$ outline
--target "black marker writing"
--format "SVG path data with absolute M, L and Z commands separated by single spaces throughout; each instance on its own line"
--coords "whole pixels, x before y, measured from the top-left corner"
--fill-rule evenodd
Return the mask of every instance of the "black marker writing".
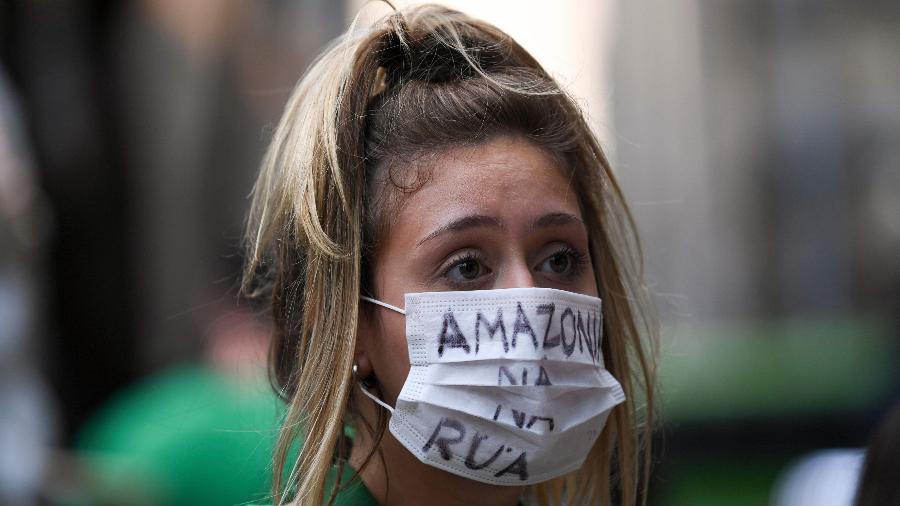
M 495 477 L 500 477 L 506 474 L 518 474 L 520 479 L 524 481 L 528 479 L 526 452 L 522 452 L 516 460 L 511 463 L 505 468 L 495 474 Z
M 481 463 L 476 463 L 475 458 L 476 453 L 482 441 L 488 438 L 488 436 L 477 432 L 476 433 L 471 442 L 465 462 L 466 467 L 475 470 L 482 469 L 492 464 L 499 456 L 506 447 L 502 444 L 495 452 L 493 455 Z
M 517 303 L 516 319 L 514 323 L 512 338 L 511 339 L 513 348 L 516 348 L 517 337 L 519 333 L 528 333 L 531 337 L 536 350 L 538 347 L 537 337 L 529 322 L 520 302 Z
M 442 358 L 444 353 L 453 348 L 461 349 L 467 354 L 471 352 L 471 345 L 462 331 L 460 323 L 470 332 L 474 331 L 475 340 L 474 347 L 475 355 L 481 352 L 482 336 L 489 350 L 494 350 L 494 340 L 502 344 L 502 353 L 510 353 L 516 349 L 520 335 L 529 335 L 535 350 L 542 349 L 546 351 L 557 348 L 567 357 L 572 357 L 576 351 L 582 356 L 590 356 L 595 364 L 601 357 L 600 343 L 602 336 L 602 313 L 588 310 L 576 309 L 553 303 L 542 304 L 531 307 L 533 321 L 531 321 L 521 302 L 517 302 L 514 319 L 508 332 L 504 316 L 509 317 L 513 311 L 499 307 L 476 311 L 458 316 L 450 308 L 443 314 L 442 325 L 437 337 L 437 355 Z M 539 341 L 534 324 L 542 325 L 544 329 L 542 341 Z M 527 376 L 532 373 L 523 371 L 521 384 L 527 384 Z M 546 321 L 538 321 L 535 315 L 546 317 Z M 553 334 L 558 320 L 559 332 Z
M 517 385 L 515 378 L 506 366 L 499 366 L 498 373 L 498 385 L 502 385 L 502 378 L 505 376 L 510 385 Z
M 555 425 L 553 417 L 547 416 L 540 416 L 534 415 L 528 416 L 527 412 L 511 409 L 511 414 L 513 422 L 518 428 L 523 428 L 530 429 L 538 422 L 542 422 L 546 423 L 550 431 L 554 430 Z M 498 404 L 493 417 L 494 422 L 498 420 L 503 406 Z M 527 425 L 526 420 L 528 420 Z
M 554 427 L 554 419 L 551 417 L 546 417 L 532 416 L 525 428 L 531 429 L 537 421 L 542 421 L 548 424 L 549 431 L 553 431 Z
M 584 353 L 584 345 L 583 340 L 587 338 L 583 321 L 581 311 L 577 311 L 576 326 L 576 332 L 578 339 L 579 353 Z
M 450 447 L 464 441 L 467 433 L 466 427 L 459 421 L 445 416 L 438 423 L 435 429 L 423 448 L 423 452 L 428 452 L 432 447 L 437 448 L 442 458 L 449 461 L 454 457 Z M 463 464 L 470 469 L 477 470 L 485 469 L 493 464 L 504 453 L 512 453 L 512 448 L 502 444 L 495 450 L 481 463 L 476 460 L 478 452 L 484 442 L 490 437 L 477 431 L 469 442 L 469 447 Z M 527 480 L 528 476 L 526 452 L 522 452 L 518 457 L 496 473 L 494 477 L 500 477 L 506 474 L 518 475 L 520 480 Z M 529 426 L 534 424 L 536 416 L 529 421 Z M 497 406 L 497 414 L 502 406 Z
M 444 460 L 451 460 L 451 453 L 449 447 L 451 444 L 455 444 L 461 442 L 465 436 L 466 432 L 465 428 L 462 423 L 454 419 L 445 417 L 439 422 L 430 438 L 423 447 L 423 452 L 427 452 L 433 445 L 437 446 L 441 456 Z M 438 437 L 443 427 L 456 431 L 456 438 L 442 437 Z
M 564 353 L 567 357 L 571 356 L 574 350 L 576 339 L 576 321 L 575 316 L 571 308 L 566 308 L 560 316 L 560 336 Z M 567 315 L 571 320 L 571 331 L 572 340 L 570 344 L 566 342 L 565 322 Z
M 546 314 L 549 315 L 545 329 L 543 340 L 543 347 L 545 350 L 560 345 L 560 340 L 559 335 L 548 337 L 553 319 L 553 315 L 555 311 L 555 304 L 550 303 L 540 305 L 536 307 L 537 314 L 542 315 Z
M 471 350 L 465 337 L 462 333 L 451 310 L 444 314 L 442 329 L 439 338 L 438 355 L 439 357 L 443 355 L 445 345 L 450 348 L 459 348 L 464 349 L 467 354 Z M 451 331 L 448 336 L 448 329 Z
M 544 386 L 552 384 L 546 370 L 543 366 L 540 366 L 538 378 L 534 385 L 540 386 Z
M 516 380 L 514 375 L 507 366 L 498 366 L 498 380 L 497 385 L 502 387 L 504 378 L 505 378 L 509 385 L 517 385 Z M 538 377 L 534 384 L 536 386 L 544 386 L 552 384 L 546 369 L 542 366 L 540 366 L 538 372 Z M 523 368 L 521 376 L 521 385 L 528 385 L 528 368 Z
M 593 338 L 595 343 L 594 354 L 594 362 L 596 362 L 600 359 L 601 349 L 600 351 L 602 332 L 603 315 L 601 311 L 595 316 L 594 321 L 594 325 L 588 327 L 593 329 Z
M 512 409 L 512 414 L 515 425 L 519 428 L 522 428 L 525 422 L 525 418 L 527 414 L 524 412 L 520 412 L 516 409 Z
M 502 309 L 498 307 L 496 319 L 493 325 L 486 319 L 480 311 L 477 314 L 475 326 L 475 335 L 476 345 L 475 350 L 477 355 L 479 350 L 480 324 L 483 323 L 487 330 L 490 338 L 493 339 L 494 335 L 500 329 L 504 351 L 505 352 L 509 352 L 509 345 L 503 320 L 503 316 Z

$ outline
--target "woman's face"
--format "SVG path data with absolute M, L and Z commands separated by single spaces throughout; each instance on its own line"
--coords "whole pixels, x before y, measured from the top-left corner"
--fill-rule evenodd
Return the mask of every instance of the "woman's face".
M 597 290 L 592 264 L 588 251 L 588 238 L 575 193 L 567 178 L 548 155 L 524 139 L 515 137 L 498 137 L 482 145 L 449 150 L 431 164 L 431 178 L 420 190 L 406 196 L 376 252 L 373 267 L 375 292 L 381 300 L 402 308 L 407 292 L 475 290 L 521 287 L 549 287 L 596 296 Z M 407 376 L 409 365 L 404 315 L 379 307 L 362 313 L 357 356 L 361 374 L 375 373 L 386 401 L 393 406 Z

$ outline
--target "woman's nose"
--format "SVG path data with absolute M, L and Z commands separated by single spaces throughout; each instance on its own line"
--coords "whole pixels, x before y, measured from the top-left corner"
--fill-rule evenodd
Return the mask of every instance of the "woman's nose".
M 529 267 L 526 259 L 516 259 L 515 261 L 511 261 L 502 271 L 495 288 L 523 288 L 536 286 L 533 272 Z

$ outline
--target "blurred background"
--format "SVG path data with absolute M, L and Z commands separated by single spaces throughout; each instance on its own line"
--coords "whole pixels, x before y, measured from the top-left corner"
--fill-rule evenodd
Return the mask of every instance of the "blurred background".
M 752 0 L 457 1 L 444 2 L 506 29 L 537 57 L 585 107 L 633 206 L 643 239 L 648 277 L 663 326 L 660 396 L 664 411 L 649 502 L 654 505 L 848 504 L 865 443 L 900 395 L 900 4 L 889 0 Z M 0 406 L 0 504 L 234 504 L 265 500 L 269 485 L 269 459 L 281 408 L 265 381 L 266 328 L 235 294 L 240 230 L 259 159 L 292 86 L 325 44 L 344 30 L 364 2 L 357 0 L 147 0 L 131 1 L 20 0 L 0 4 Z M 383 14 L 384 6 L 367 6 L 366 13 Z

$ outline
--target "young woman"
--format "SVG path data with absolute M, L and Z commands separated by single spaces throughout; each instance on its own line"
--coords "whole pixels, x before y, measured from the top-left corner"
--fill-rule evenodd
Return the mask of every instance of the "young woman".
M 394 12 L 367 30 L 351 29 L 320 56 L 294 90 L 263 163 L 254 192 L 248 228 L 248 259 L 243 288 L 270 301 L 274 323 L 273 378 L 289 407 L 275 457 L 274 501 L 304 504 L 633 504 L 641 502 L 647 481 L 654 396 L 653 325 L 647 316 L 638 247 L 631 218 L 604 154 L 575 103 L 523 48 L 497 28 L 447 8 L 424 6 Z

